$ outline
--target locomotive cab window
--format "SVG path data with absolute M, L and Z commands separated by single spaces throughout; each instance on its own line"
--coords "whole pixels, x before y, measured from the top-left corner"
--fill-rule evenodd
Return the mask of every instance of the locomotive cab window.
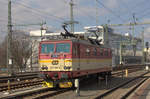
M 56 53 L 59 53 L 63 52 L 68 53 L 70 52 L 70 44 L 68 43 L 59 43 L 57 44 L 56 45 Z
M 54 52 L 54 44 L 42 44 L 41 47 L 41 53 L 50 53 Z

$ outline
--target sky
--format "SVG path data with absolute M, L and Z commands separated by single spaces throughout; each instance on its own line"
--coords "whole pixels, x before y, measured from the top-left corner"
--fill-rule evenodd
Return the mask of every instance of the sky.
M 75 25 L 75 31 L 84 31 L 83 28 L 84 26 L 88 26 L 108 24 L 122 24 L 134 22 L 133 15 L 135 16 L 135 22 L 150 22 L 150 8 L 149 3 L 150 5 L 150 0 L 73 0 L 74 4 L 73 8 L 74 20 L 79 22 L 80 23 Z M 58 32 L 63 31 L 61 25 L 65 22 L 70 20 L 70 8 L 69 4 L 70 0 L 11 0 L 12 2 L 12 23 L 15 24 L 31 24 L 28 26 L 14 26 L 13 29 L 16 29 L 26 31 L 35 30 L 40 29 L 39 25 L 30 25 L 33 24 L 37 24 L 43 22 L 41 21 L 46 21 L 46 25 L 50 31 Z M 5 35 L 7 35 L 7 31 L 8 7 L 8 0 L 0 0 L 0 41 L 3 40 Z M 145 40 L 148 41 L 150 40 L 150 25 L 141 25 L 135 27 L 135 36 L 137 37 L 141 37 L 141 33 L 144 29 Z M 131 28 L 131 26 L 122 27 L 111 27 L 114 28 L 115 32 L 123 34 L 129 32 L 127 33 L 132 33 Z

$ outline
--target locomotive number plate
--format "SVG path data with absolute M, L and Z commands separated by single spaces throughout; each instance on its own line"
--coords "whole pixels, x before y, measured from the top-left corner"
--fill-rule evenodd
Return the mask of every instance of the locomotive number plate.
M 58 65 L 59 61 L 58 63 L 58 60 L 53 60 L 52 63 L 54 65 Z

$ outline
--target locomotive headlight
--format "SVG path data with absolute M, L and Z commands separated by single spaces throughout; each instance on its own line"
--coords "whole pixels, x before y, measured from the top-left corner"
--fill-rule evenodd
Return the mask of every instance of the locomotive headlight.
M 72 60 L 65 60 L 65 66 L 71 66 Z
M 48 70 L 48 67 L 46 65 L 42 65 L 41 69 L 44 70 Z

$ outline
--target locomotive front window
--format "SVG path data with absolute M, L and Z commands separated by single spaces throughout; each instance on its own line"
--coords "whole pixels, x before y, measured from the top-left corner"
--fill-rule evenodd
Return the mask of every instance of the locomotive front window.
M 50 53 L 54 52 L 54 44 L 42 44 L 41 47 L 41 53 Z
M 56 52 L 59 53 L 64 52 L 69 53 L 70 51 L 70 44 L 68 43 L 59 43 L 57 44 L 56 45 Z

